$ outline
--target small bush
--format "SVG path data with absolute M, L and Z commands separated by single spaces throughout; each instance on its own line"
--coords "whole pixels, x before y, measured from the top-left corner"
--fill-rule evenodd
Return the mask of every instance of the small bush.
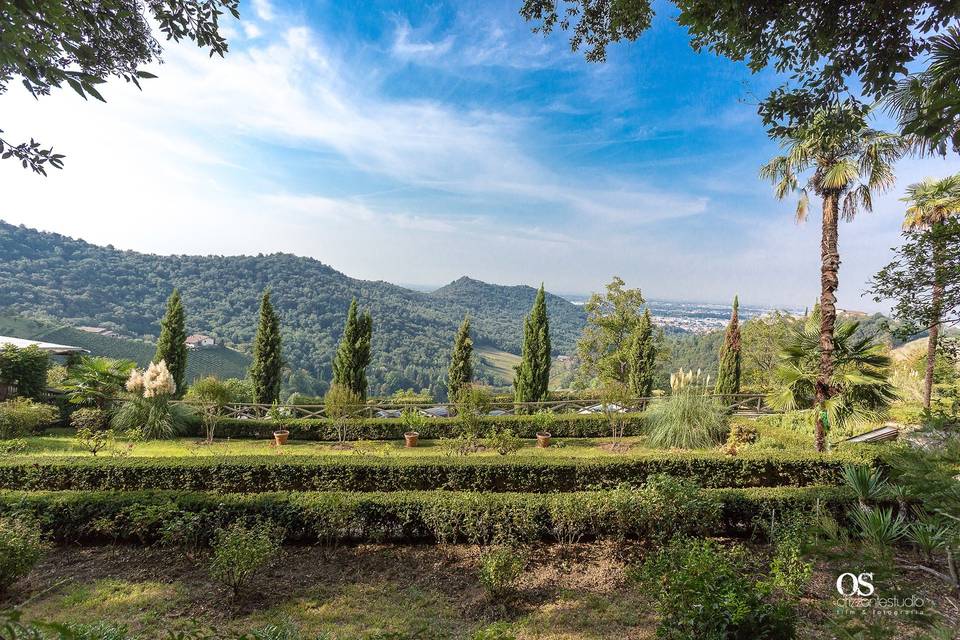
M 496 431 L 488 438 L 488 445 L 495 450 L 501 455 L 507 455 L 521 449 L 523 445 L 523 441 L 519 437 L 515 436 L 512 430 L 508 428 Z
M 484 553 L 481 559 L 479 575 L 480 582 L 490 599 L 494 599 L 506 596 L 512 591 L 525 566 L 525 560 L 520 554 L 508 547 L 502 546 L 490 550 Z
M 86 407 L 75 410 L 70 416 L 70 424 L 74 429 L 79 430 L 84 429 L 92 431 L 98 431 L 104 429 L 109 424 L 109 417 L 106 411 L 98 408 Z
M 659 617 L 657 636 L 673 640 L 703 638 L 757 640 L 762 639 L 783 640 L 795 637 L 795 613 L 787 604 L 775 602 L 771 597 L 769 587 L 750 576 L 744 552 L 736 548 L 728 550 L 714 541 L 677 538 L 672 543 L 649 558 L 635 576 L 643 587 L 656 595 L 656 607 Z
M 651 446 L 659 448 L 680 448 L 687 449 L 710 448 L 722 443 L 727 438 L 727 411 L 725 405 L 714 398 L 688 386 L 652 405 L 647 414 L 650 429 L 648 442 Z
M 0 593 L 5 592 L 17 580 L 26 575 L 43 556 L 48 546 L 43 542 L 39 526 L 32 519 L 13 517 L 2 517 L 0 521 Z
M 40 403 L 24 398 L 16 398 L 0 403 L 0 440 L 5 440 L 30 435 L 40 428 L 53 423 L 59 419 L 59 412 L 56 407 Z
M 170 439 L 184 432 L 190 412 L 184 405 L 171 403 L 167 395 L 159 395 L 151 397 L 143 397 L 139 395 L 134 395 L 120 406 L 111 420 L 111 426 L 118 431 L 138 430 L 145 439 Z
M 235 523 L 215 533 L 210 570 L 213 578 L 232 589 L 234 597 L 238 597 L 243 587 L 248 583 L 255 573 L 265 567 L 278 552 L 282 539 L 276 527 L 267 523 L 259 523 L 249 527 L 239 521 Z
M 741 423 L 736 423 L 731 426 L 727 440 L 728 445 L 741 446 L 755 443 L 759 438 L 759 432 L 755 427 Z
M 114 434 L 112 430 L 96 430 L 86 427 L 76 429 L 75 438 L 80 448 L 94 456 L 96 456 L 100 451 L 105 449 L 113 442 Z
M 0 455 L 14 455 L 25 452 L 28 448 L 28 442 L 22 438 L 15 438 L 17 439 L 4 440 L 0 440 Z

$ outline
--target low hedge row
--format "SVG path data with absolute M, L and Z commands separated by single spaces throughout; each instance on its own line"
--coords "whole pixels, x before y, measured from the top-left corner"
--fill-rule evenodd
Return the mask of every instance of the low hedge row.
M 661 477 L 643 490 L 618 490 L 556 494 L 451 492 L 443 491 L 379 493 L 306 493 L 222 494 L 206 492 L 0 492 L 0 515 L 31 515 L 59 542 L 97 542 L 112 541 L 204 545 L 217 529 L 236 521 L 270 520 L 285 532 L 285 542 L 304 543 L 359 541 L 420 541 L 484 543 L 509 540 L 524 542 L 551 539 L 566 542 L 602 538 L 660 541 L 675 535 L 751 535 L 760 517 L 768 520 L 773 510 L 809 512 L 816 507 L 841 515 L 854 498 L 847 489 L 836 487 L 701 490 L 691 484 Z
M 290 439 L 328 441 L 337 440 L 337 428 L 332 420 L 323 418 L 253 419 L 223 418 L 217 426 L 218 436 L 237 438 L 273 438 L 273 432 L 282 428 L 290 431 Z M 551 414 L 548 430 L 554 437 L 602 437 L 610 434 L 612 428 L 604 414 Z M 347 421 L 349 439 L 384 440 L 402 439 L 405 431 L 410 430 L 400 418 L 372 418 Z M 519 437 L 534 438 L 543 427 L 537 419 L 523 415 L 485 416 L 480 418 L 480 433 L 475 435 L 487 437 L 497 430 L 510 429 Z M 457 436 L 463 433 L 462 421 L 458 417 L 446 418 L 426 418 L 417 430 L 423 440 Z M 625 422 L 625 435 L 639 435 L 644 431 L 645 417 L 642 413 L 620 416 Z M 203 427 L 199 417 L 193 416 L 188 419 L 189 435 L 202 435 Z
M 0 463 L 0 489 L 33 490 L 189 490 L 252 493 L 283 490 L 312 491 L 375 491 L 436 490 L 507 492 L 563 492 L 617 487 L 620 483 L 639 488 L 655 473 L 688 478 L 705 487 L 762 487 L 840 484 L 844 465 L 870 463 L 854 456 L 824 458 L 814 454 L 770 455 L 763 457 L 733 457 L 712 453 L 686 454 L 653 452 L 621 458 L 573 458 L 524 456 L 459 458 L 442 456 L 399 458 L 337 455 L 319 456 L 245 456 L 233 458 L 40 458 L 14 459 Z

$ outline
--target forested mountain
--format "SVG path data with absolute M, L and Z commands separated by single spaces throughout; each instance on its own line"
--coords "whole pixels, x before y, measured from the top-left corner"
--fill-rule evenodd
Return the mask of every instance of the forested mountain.
M 463 278 L 432 293 L 422 293 L 387 283 L 353 279 L 314 259 L 282 254 L 247 256 L 160 256 L 120 250 L 0 222 L 0 313 L 53 318 L 70 324 L 104 326 L 137 338 L 155 339 L 167 296 L 174 287 L 180 288 L 187 311 L 188 331 L 207 333 L 242 351 L 247 351 L 254 335 L 260 292 L 269 287 L 284 330 L 284 354 L 293 375 L 287 386 L 308 393 L 319 393 L 330 376 L 331 359 L 341 332 L 348 305 L 354 296 L 374 316 L 373 355 L 370 371 L 371 394 L 382 394 L 406 388 L 439 390 L 455 332 L 465 313 L 471 313 L 476 343 L 518 354 L 525 315 L 529 310 L 536 292 L 534 288 L 491 285 Z M 555 352 L 571 352 L 585 318 L 580 308 L 554 295 L 548 298 Z M 484 382 L 504 384 L 503 377 L 482 366 L 477 373 Z

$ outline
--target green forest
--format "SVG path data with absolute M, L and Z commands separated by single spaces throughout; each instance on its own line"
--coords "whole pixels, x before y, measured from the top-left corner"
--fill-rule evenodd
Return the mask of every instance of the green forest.
M 283 353 L 288 368 L 285 389 L 312 395 L 322 394 L 331 376 L 331 362 L 351 299 L 356 297 L 361 307 L 371 312 L 374 321 L 371 365 L 369 369 L 370 395 L 385 395 L 401 389 L 430 389 L 435 397 L 442 397 L 448 356 L 459 321 L 469 312 L 478 348 L 519 354 L 524 320 L 537 291 L 532 287 L 491 285 L 464 277 L 428 294 L 380 281 L 374 282 L 350 278 L 317 260 L 285 254 L 246 256 L 159 256 L 119 250 L 0 222 L 0 254 L 6 258 L 0 265 L 0 313 L 46 319 L 61 324 L 103 326 L 130 337 L 155 341 L 167 297 L 175 286 L 181 291 L 187 310 L 187 331 L 206 333 L 223 341 L 225 345 L 248 354 L 254 334 L 260 293 L 269 286 L 283 328 Z M 555 355 L 571 352 L 585 320 L 581 308 L 550 293 L 547 297 Z M 479 362 L 476 381 L 497 386 L 510 385 L 500 369 Z

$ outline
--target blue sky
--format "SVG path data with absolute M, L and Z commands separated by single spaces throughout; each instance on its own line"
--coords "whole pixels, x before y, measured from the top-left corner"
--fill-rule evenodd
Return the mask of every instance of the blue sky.
M 793 201 L 777 202 L 756 169 L 776 151 L 755 114 L 755 102 L 778 83 L 771 73 L 750 74 L 745 65 L 692 50 L 669 5 L 659 4 L 654 26 L 640 41 L 611 46 L 606 64 L 590 64 L 568 48 L 566 34 L 534 35 L 518 15 L 519 1 L 423 3 L 252 1 L 241 6 L 242 18 L 226 25 L 232 48 L 225 60 L 211 60 L 191 45 L 170 45 L 143 93 L 119 82 L 106 87 L 107 105 L 86 103 L 66 92 L 35 102 L 21 91 L 3 96 L 7 133 L 52 142 L 69 157 L 67 168 L 44 180 L 0 162 L 7 220 L 123 248 L 161 253 L 235 254 L 281 251 L 313 256 L 354 277 L 440 285 L 464 274 L 502 284 L 540 284 L 560 293 L 599 290 L 615 273 L 653 297 L 724 302 L 738 292 L 747 304 L 808 305 L 818 294 L 818 216 L 801 226 L 793 224 Z M 867 278 L 885 263 L 898 237 L 902 206 L 897 200 L 907 182 L 960 170 L 960 162 L 950 160 L 903 160 L 897 187 L 870 213 L 841 229 L 841 306 L 876 308 L 861 296 Z

